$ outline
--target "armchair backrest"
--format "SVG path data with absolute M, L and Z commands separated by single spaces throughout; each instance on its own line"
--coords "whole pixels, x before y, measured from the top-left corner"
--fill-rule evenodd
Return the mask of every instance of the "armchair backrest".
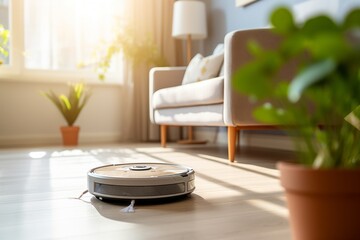
M 233 89 L 232 84 L 232 78 L 236 70 L 237 70 L 243 65 L 253 58 L 252 57 L 248 49 L 248 43 L 250 40 L 254 40 L 260 44 L 265 49 L 270 49 L 278 46 L 280 37 L 272 33 L 270 29 L 253 29 L 249 30 L 243 30 L 231 32 L 226 35 L 225 38 L 224 66 L 225 66 L 224 79 L 224 121 L 226 125 L 235 126 L 235 125 L 256 123 L 252 114 L 254 107 L 258 105 L 250 102 L 248 96 L 243 95 Z M 290 69 L 283 72 L 284 76 L 288 76 L 292 75 L 293 69 L 289 68 Z M 253 81 L 256 85 L 256 79 L 249 79 L 249 81 Z

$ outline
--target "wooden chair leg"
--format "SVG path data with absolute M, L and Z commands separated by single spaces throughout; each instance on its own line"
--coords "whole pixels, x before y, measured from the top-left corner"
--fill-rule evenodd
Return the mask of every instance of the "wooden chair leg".
M 161 134 L 161 147 L 165 147 L 164 148 L 166 147 L 167 135 L 167 127 L 166 125 L 162 125 L 160 126 Z
M 235 157 L 236 141 L 236 131 L 237 133 L 236 127 L 230 126 L 228 128 L 228 160 L 229 158 L 230 162 L 234 162 Z

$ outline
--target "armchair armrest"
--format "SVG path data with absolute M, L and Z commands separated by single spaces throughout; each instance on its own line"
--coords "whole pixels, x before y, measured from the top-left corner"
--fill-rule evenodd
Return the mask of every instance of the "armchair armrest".
M 230 126 L 253 124 L 259 123 L 253 118 L 253 109 L 259 105 L 250 101 L 248 96 L 244 95 L 233 89 L 232 79 L 237 69 L 251 60 L 253 56 L 249 53 L 248 46 L 248 41 L 257 41 L 263 48 L 270 49 L 277 45 L 279 41 L 279 37 L 274 35 L 269 29 L 263 28 L 265 29 L 242 30 L 229 33 L 225 36 L 224 73 L 224 119 L 225 125 Z M 256 79 L 249 79 L 249 81 L 256 83 Z
M 152 97 L 154 93 L 155 92 L 160 89 L 165 88 L 177 86 L 181 85 L 184 74 L 185 74 L 186 66 L 181 66 L 183 67 L 156 67 L 151 69 L 149 75 L 149 105 L 150 115 L 150 119 L 154 124 L 154 117 L 152 103 Z
M 155 92 L 160 89 L 170 87 L 181 85 L 182 81 L 186 68 L 187 67 L 156 67 L 151 69 L 149 74 L 151 75 L 149 76 L 150 82 L 150 96 Z

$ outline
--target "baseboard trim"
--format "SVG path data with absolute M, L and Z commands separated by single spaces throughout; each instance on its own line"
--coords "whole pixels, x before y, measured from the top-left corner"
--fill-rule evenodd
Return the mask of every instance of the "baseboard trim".
M 241 135 L 242 141 L 241 140 L 241 145 L 256 147 L 268 148 L 275 149 L 288 150 L 292 151 L 296 149 L 292 141 L 289 136 L 284 135 L 268 134 L 259 134 L 249 133 L 245 133 Z
M 246 146 L 266 148 L 286 150 L 296 150 L 293 143 L 289 136 L 284 135 L 255 133 L 251 131 L 240 131 L 240 146 Z M 227 145 L 227 128 L 223 127 L 216 128 L 210 127 L 196 127 L 195 139 L 207 140 L 209 142 L 219 144 Z

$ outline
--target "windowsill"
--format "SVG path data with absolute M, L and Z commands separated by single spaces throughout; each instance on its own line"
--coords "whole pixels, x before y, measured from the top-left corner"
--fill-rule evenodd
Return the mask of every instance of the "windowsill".
M 41 83 L 59 83 L 78 82 L 82 81 L 90 85 L 115 85 L 119 86 L 122 85 L 122 82 L 120 74 L 112 73 L 107 74 L 106 79 L 102 81 L 103 80 L 98 79 L 97 74 L 94 72 L 68 71 L 61 71 L 39 70 L 27 70 L 23 73 L 19 73 L 19 71 L 10 71 L 9 68 L 2 66 L 0 70 L 0 82 L 8 82 Z

